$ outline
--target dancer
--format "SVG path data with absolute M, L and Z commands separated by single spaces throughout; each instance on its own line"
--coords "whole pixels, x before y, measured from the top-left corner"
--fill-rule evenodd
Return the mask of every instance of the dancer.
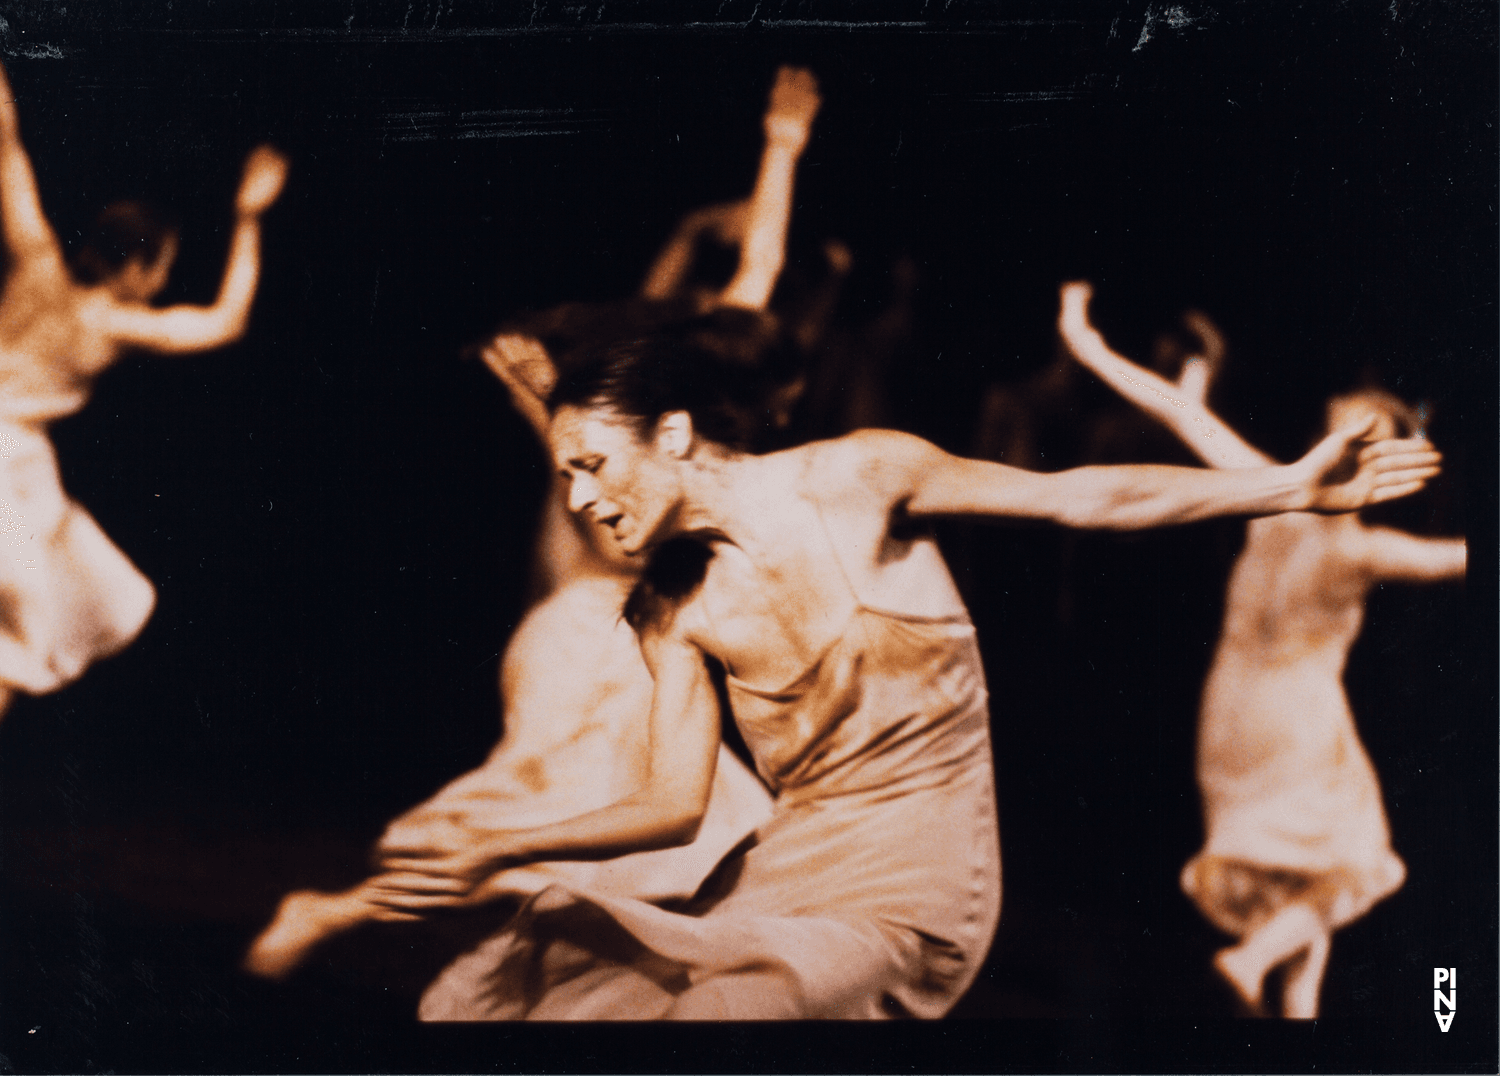
M 1463 577 L 1467 556 L 1463 539 L 1426 539 L 1363 523 L 1355 511 L 1329 515 L 1293 513 L 1252 521 L 1229 582 L 1224 627 L 1203 694 L 1198 750 L 1198 774 L 1208 834 L 1204 849 L 1182 871 L 1182 888 L 1216 926 L 1241 940 L 1218 954 L 1214 964 L 1252 1011 L 1262 1011 L 1265 979 L 1277 966 L 1286 968 L 1280 1008 L 1284 1017 L 1314 1018 L 1333 930 L 1350 923 L 1401 886 L 1406 868 L 1392 850 L 1377 777 L 1357 733 L 1341 681 L 1346 658 L 1360 630 L 1367 594 L 1382 581 L 1436 581 Z M 1202 459 L 1217 468 L 1263 468 L 1273 461 L 1246 443 L 1203 404 L 1202 379 L 1172 383 L 1114 353 L 1088 322 L 1089 285 L 1076 283 L 1062 289 L 1061 333 L 1078 360 L 1135 405 L 1162 422 Z M 1406 405 L 1383 391 L 1361 390 L 1328 401 L 1328 427 L 1358 424 L 1380 437 L 1423 431 Z
M 500 683 L 505 735 L 482 767 L 460 778 L 390 824 L 386 838 L 420 842 L 429 829 L 536 825 L 614 802 L 643 783 L 652 682 L 633 633 L 619 614 L 641 566 L 620 554 L 605 529 L 567 513 L 562 485 L 556 479 L 541 522 L 533 570 L 535 603 L 506 647 Z M 746 203 L 737 203 L 729 238 L 741 243 L 741 264 L 723 293 L 679 295 L 692 245 L 682 238 L 725 207 L 689 215 L 647 279 L 646 302 L 598 305 L 568 304 L 528 320 L 525 331 L 502 331 L 483 348 L 482 357 L 509 390 L 514 405 L 546 444 L 549 421 L 545 400 L 570 354 L 587 343 L 639 334 L 663 323 L 688 321 L 698 341 L 729 362 L 756 370 L 769 387 L 765 406 L 754 410 L 774 428 L 796 390 L 793 365 L 772 318 L 762 314 L 780 270 L 790 217 L 792 180 L 819 104 L 815 81 L 808 71 L 780 69 L 765 122 L 767 145 L 754 192 Z M 498 873 L 470 894 L 469 906 L 526 894 L 558 881 L 655 901 L 689 897 L 726 852 L 770 816 L 770 795 L 728 749 L 721 749 L 707 816 L 696 840 L 687 848 L 641 853 L 602 863 L 558 862 Z M 420 918 L 388 898 L 401 879 L 379 874 L 344 893 L 293 892 L 247 953 L 246 970 L 269 978 L 287 976 L 326 938 L 365 922 Z M 435 990 L 450 1008 L 470 1005 L 472 992 L 448 977 Z M 705 308 L 719 313 L 693 321 L 688 316 Z
M 508 930 L 463 958 L 481 969 L 488 1018 L 732 1018 L 941 1016 L 973 981 L 999 916 L 999 853 L 984 679 L 972 627 L 925 521 L 942 516 L 1027 517 L 1081 527 L 1136 529 L 1233 514 L 1348 510 L 1420 488 L 1440 459 L 1424 442 L 1389 441 L 1358 448 L 1373 423 L 1338 430 L 1294 465 L 1233 472 L 1147 466 L 1078 469 L 1049 476 L 951 456 L 915 436 L 871 430 L 760 457 L 734 448 L 735 375 L 676 333 L 603 349 L 560 382 L 550 398 L 553 459 L 569 483 L 569 509 L 609 528 L 622 553 L 651 560 L 625 608 L 654 679 L 645 783 L 611 806 L 546 826 L 489 830 L 458 825 L 381 842 L 381 861 L 407 892 L 391 901 L 416 910 L 458 905 L 499 868 L 562 858 L 589 860 L 691 841 L 704 814 L 720 742 L 720 692 L 776 799 L 773 817 L 679 910 L 557 885 L 535 896 Z M 428 1019 L 451 1015 L 424 1005 Z
M 0 304 L 0 522 L 8 547 L 0 561 L 0 714 L 18 691 L 35 695 L 53 692 L 79 676 L 91 662 L 120 651 L 140 632 L 154 605 L 154 587 L 105 535 L 85 509 L 67 498 L 46 426 L 85 406 L 91 381 L 130 347 L 176 355 L 228 345 L 243 334 L 259 277 L 259 218 L 279 196 L 287 170 L 285 158 L 266 145 L 249 154 L 236 201 L 236 224 L 220 292 L 213 305 L 152 308 L 149 301 L 165 286 L 177 248 L 177 236 L 133 203 L 111 206 L 100 219 L 96 241 L 80 253 L 70 271 L 58 240 L 43 213 L 30 161 L 21 140 L 13 92 L 0 68 L 0 221 L 9 267 Z

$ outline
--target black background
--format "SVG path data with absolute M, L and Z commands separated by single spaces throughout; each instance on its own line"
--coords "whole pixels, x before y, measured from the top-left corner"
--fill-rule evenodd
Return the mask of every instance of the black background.
M 269 138 L 293 158 L 289 188 L 267 218 L 262 289 L 244 342 L 189 361 L 129 358 L 102 378 L 89 408 L 54 428 L 67 486 L 159 588 L 159 608 L 137 644 L 56 696 L 18 701 L 1 726 L 4 1071 L 781 1070 L 1489 1070 L 1496 1064 L 1495 405 L 1495 12 L 1481 3 L 1202 4 L 797 3 L 484 5 L 437 1 L 94 6 L 34 1 L 0 4 L 0 44 L 48 213 L 67 243 L 111 199 L 144 195 L 178 214 L 184 247 L 167 300 L 207 301 L 215 292 L 242 155 Z M 793 262 L 810 265 L 823 238 L 843 238 L 857 261 L 840 317 L 855 325 L 880 312 L 898 256 L 918 265 L 917 335 L 892 372 L 892 423 L 966 451 L 984 386 L 1023 378 L 1050 360 L 1058 283 L 1093 279 L 1098 321 L 1118 347 L 1137 355 L 1189 305 L 1211 312 L 1233 347 L 1222 411 L 1253 443 L 1290 460 L 1314 438 L 1324 397 L 1371 373 L 1406 398 L 1430 400 L 1448 474 L 1386 518 L 1423 534 L 1466 534 L 1475 554 L 1466 586 L 1377 591 L 1347 681 L 1409 877 L 1404 889 L 1337 937 L 1317 1025 L 1237 1021 L 1207 962 L 1222 940 L 1179 893 L 1175 876 L 1202 838 L 1191 766 L 1195 708 L 1241 527 L 1225 522 L 1120 539 L 1005 527 L 949 528 L 943 536 L 980 630 L 992 689 L 1006 900 L 991 960 L 950 1023 L 926 1029 L 417 1029 L 413 993 L 451 938 L 392 927 L 331 948 L 288 985 L 265 986 L 234 971 L 238 954 L 287 888 L 351 883 L 383 821 L 479 761 L 497 736 L 497 658 L 519 614 L 546 462 L 486 370 L 458 353 L 504 316 L 529 306 L 627 295 L 681 212 L 749 190 L 766 88 L 779 62 L 811 65 L 826 96 L 797 190 Z M 1439 1034 L 1429 1008 L 1433 966 L 1458 967 L 1462 1001 L 1452 1032 Z

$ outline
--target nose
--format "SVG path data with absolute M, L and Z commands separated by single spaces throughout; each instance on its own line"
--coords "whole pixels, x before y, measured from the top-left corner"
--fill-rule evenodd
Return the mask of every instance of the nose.
M 569 493 L 568 506 L 570 511 L 576 514 L 583 514 L 596 503 L 598 498 L 598 486 L 592 475 L 582 472 L 577 472 L 572 475 Z

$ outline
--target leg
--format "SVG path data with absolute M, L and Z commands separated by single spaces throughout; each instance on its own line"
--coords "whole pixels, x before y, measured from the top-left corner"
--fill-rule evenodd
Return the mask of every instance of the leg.
M 1321 918 L 1311 905 L 1300 901 L 1288 905 L 1243 940 L 1239 945 L 1221 950 L 1214 959 L 1214 966 L 1231 984 L 1247 1004 L 1257 1010 L 1261 1009 L 1264 980 L 1271 969 L 1311 946 L 1320 938 L 1326 939 L 1327 932 Z
M 1318 1014 L 1320 989 L 1330 950 L 1330 935 L 1324 931 L 1312 941 L 1305 954 L 1293 960 L 1289 967 L 1282 998 L 1283 1016 L 1290 1019 L 1314 1019 Z

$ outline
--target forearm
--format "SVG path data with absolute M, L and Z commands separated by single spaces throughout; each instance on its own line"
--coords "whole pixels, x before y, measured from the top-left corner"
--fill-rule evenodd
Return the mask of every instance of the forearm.
M 675 294 L 686 273 L 700 228 L 679 228 L 660 253 L 648 273 L 641 289 L 642 297 L 648 299 L 663 299 Z
M 237 219 L 224 274 L 218 295 L 210 311 L 218 320 L 227 341 L 243 334 L 257 287 L 260 267 L 260 224 L 258 216 L 251 214 L 239 214 Z
M 1112 350 L 1099 332 L 1087 322 L 1082 301 L 1065 293 L 1064 306 L 1059 325 L 1063 339 L 1077 360 L 1101 379 L 1123 398 L 1170 429 L 1196 455 L 1211 466 L 1228 468 L 1265 466 L 1273 462 L 1240 439 L 1237 434 L 1197 399 L 1154 373 L 1138 366 Z
M 486 855 L 496 869 L 544 860 L 603 860 L 635 852 L 691 844 L 703 816 L 703 809 L 694 810 L 642 792 L 608 806 L 555 823 L 531 828 L 496 831 L 484 840 Z
M 723 304 L 760 309 L 766 306 L 784 264 L 786 239 L 791 215 L 794 175 L 802 146 L 782 139 L 770 139 L 766 146 L 755 188 L 750 201 L 747 224 L 737 273 L 720 297 Z
M 1259 516 L 1306 509 L 1312 499 L 1306 481 L 1290 467 L 1265 467 L 1217 470 L 1148 465 L 1128 465 L 1109 467 L 1083 467 L 1048 477 L 1053 486 L 1048 498 L 1054 507 L 1050 517 L 1066 526 L 1089 529 L 1130 530 L 1187 523 L 1225 516 Z

